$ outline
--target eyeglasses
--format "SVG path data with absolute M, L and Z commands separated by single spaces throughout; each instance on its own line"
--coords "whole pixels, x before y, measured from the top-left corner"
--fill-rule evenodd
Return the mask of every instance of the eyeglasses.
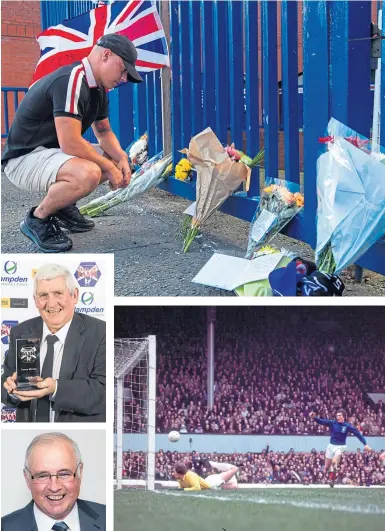
M 73 482 L 76 476 L 77 471 L 79 467 L 82 463 L 80 462 L 73 473 L 68 471 L 63 471 L 56 474 L 51 474 L 44 472 L 33 475 L 31 473 L 27 467 L 25 467 L 34 483 L 41 484 L 45 484 L 49 483 L 52 477 L 56 477 L 59 482 L 64 483 L 69 483 Z

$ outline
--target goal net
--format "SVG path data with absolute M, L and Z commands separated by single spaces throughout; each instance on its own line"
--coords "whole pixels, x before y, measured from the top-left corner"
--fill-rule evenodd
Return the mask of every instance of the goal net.
M 156 336 L 148 336 L 147 338 L 133 339 L 128 338 L 120 339 L 115 339 L 114 358 L 115 393 L 114 426 L 116 434 L 115 441 L 115 464 L 114 469 L 117 489 L 121 489 L 123 485 L 145 486 L 150 490 L 154 490 L 155 470 L 155 428 L 156 380 Z

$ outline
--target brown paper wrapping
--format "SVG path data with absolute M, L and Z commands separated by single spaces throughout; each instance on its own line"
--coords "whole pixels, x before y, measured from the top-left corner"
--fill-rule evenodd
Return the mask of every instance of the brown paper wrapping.
M 222 205 L 227 198 L 244 182 L 248 185 L 250 179 L 251 169 L 243 163 L 232 161 L 214 133 L 210 127 L 203 131 L 191 139 L 188 149 L 181 150 L 187 157 L 194 166 L 197 172 L 196 197 L 196 207 L 194 219 L 200 224 Z

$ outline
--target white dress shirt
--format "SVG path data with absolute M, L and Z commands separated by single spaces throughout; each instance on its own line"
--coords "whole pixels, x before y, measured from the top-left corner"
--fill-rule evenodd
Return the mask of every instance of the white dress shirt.
M 41 346 L 40 353 L 40 357 L 41 369 L 42 369 L 47 352 L 47 343 L 46 339 L 47 335 L 54 335 L 58 338 L 54 345 L 54 350 L 53 365 L 52 378 L 58 380 L 59 377 L 66 337 L 71 324 L 72 320 L 71 320 L 58 331 L 54 334 L 51 332 L 45 323 L 43 323 L 43 333 Z M 52 404 L 50 404 L 50 422 L 54 422 L 55 413 L 52 409 Z M 54 393 L 50 397 L 50 402 L 54 401 L 58 386 L 58 382 L 56 382 L 56 388 Z
M 70 513 L 64 520 L 57 520 L 53 519 L 44 513 L 34 504 L 33 509 L 38 531 L 51 531 L 53 526 L 60 521 L 64 521 L 67 525 L 69 527 L 69 531 L 81 531 L 77 503 L 76 502 Z

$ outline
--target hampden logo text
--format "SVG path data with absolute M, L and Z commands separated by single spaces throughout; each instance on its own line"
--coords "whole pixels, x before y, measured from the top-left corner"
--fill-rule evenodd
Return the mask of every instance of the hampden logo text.
M 6 275 L 1 277 L 2 284 L 7 285 L 15 284 L 19 285 L 23 284 L 27 284 L 28 278 L 26 277 L 16 276 L 17 270 L 17 262 L 13 261 L 6 261 L 4 264 L 3 270 Z

